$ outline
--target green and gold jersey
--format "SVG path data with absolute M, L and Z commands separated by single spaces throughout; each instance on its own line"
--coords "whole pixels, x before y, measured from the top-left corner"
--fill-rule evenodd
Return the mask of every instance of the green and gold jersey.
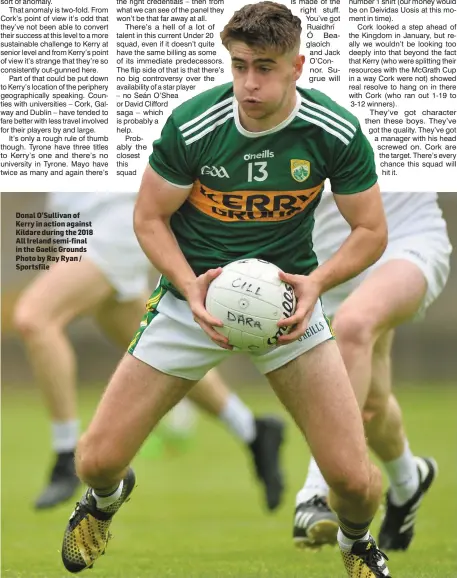
M 149 160 L 151 167 L 166 180 L 178 186 L 193 186 L 188 199 L 171 218 L 171 227 L 186 258 L 197 275 L 237 259 L 254 257 L 269 261 L 289 273 L 307 274 L 318 265 L 312 244 L 313 214 L 321 196 L 325 179 L 329 177 L 334 193 L 349 194 L 364 191 L 377 182 L 373 151 L 355 117 L 324 94 L 314 89 L 298 89 L 296 106 L 288 118 L 272 129 L 260 132 L 248 132 L 240 124 L 237 101 L 234 96 L 232 82 L 206 91 L 177 107 L 167 120 L 160 138 L 153 143 L 153 151 Z

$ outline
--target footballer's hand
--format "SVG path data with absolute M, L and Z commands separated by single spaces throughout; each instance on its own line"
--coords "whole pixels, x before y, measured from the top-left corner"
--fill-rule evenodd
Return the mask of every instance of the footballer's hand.
M 192 312 L 194 319 L 211 339 L 220 347 L 231 350 L 234 347 L 228 344 L 228 338 L 217 332 L 214 327 L 223 327 L 223 322 L 210 315 L 205 306 L 205 302 L 208 289 L 211 282 L 222 272 L 222 268 L 215 269 L 211 269 L 196 278 L 186 289 L 186 298 Z
M 303 275 L 288 274 L 281 271 L 279 274 L 280 279 L 293 287 L 297 302 L 294 314 L 288 318 L 281 319 L 278 323 L 278 327 L 292 327 L 289 333 L 282 335 L 278 338 L 278 345 L 284 345 L 292 342 L 300 338 L 305 332 L 317 301 L 320 295 L 320 288 L 317 283 L 307 276 Z

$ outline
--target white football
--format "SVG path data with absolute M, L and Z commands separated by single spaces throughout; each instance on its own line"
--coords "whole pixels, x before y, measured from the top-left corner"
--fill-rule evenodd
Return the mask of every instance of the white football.
M 246 259 L 233 262 L 223 267 L 222 273 L 210 284 L 206 299 L 206 307 L 209 313 L 223 322 L 223 327 L 215 327 L 216 330 L 227 337 L 231 345 L 243 351 L 261 354 L 275 347 L 279 336 L 288 332 L 291 328 L 279 328 L 276 322 L 285 317 L 289 317 L 295 312 L 296 300 L 293 288 L 279 278 L 280 269 L 271 263 L 257 259 Z

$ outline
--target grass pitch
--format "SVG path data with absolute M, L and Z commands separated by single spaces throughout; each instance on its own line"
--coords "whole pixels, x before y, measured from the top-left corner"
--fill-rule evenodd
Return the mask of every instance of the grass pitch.
M 283 505 L 277 513 L 269 514 L 264 511 L 261 492 L 254 481 L 248 454 L 220 425 L 209 418 L 202 417 L 199 421 L 194 440 L 185 453 L 165 453 L 156 458 L 139 455 L 135 462 L 138 487 L 112 523 L 113 538 L 106 553 L 87 574 L 93 578 L 346 578 L 338 550 L 328 548 L 316 553 L 297 550 L 292 545 L 291 534 L 295 492 L 302 484 L 306 472 L 308 452 L 295 427 L 289 422 L 284 458 L 287 474 L 288 490 Z M 35 512 L 30 505 L 43 486 L 50 459 L 48 427 L 39 395 L 35 391 L 6 388 L 2 400 L 2 577 L 7 578 L 62 578 L 69 575 L 61 564 L 60 549 L 63 531 L 74 506 L 73 501 L 52 511 Z M 423 504 L 418 518 L 417 535 L 408 553 L 391 553 L 389 566 L 394 578 L 457 578 L 457 468 L 456 464 L 457 434 L 456 418 L 457 388 L 431 386 L 426 388 L 407 387 L 398 390 L 413 450 L 424 455 L 433 455 L 439 463 L 440 473 L 437 481 Z M 240 394 L 258 412 L 284 413 L 266 386 L 260 390 L 240 390 Z M 100 387 L 80 391 L 82 421 L 86 424 L 100 395 Z M 376 536 L 380 516 L 373 527 Z

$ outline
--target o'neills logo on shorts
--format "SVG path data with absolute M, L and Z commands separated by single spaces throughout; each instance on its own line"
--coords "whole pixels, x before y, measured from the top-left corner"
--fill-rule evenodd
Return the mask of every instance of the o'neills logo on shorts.
M 305 332 L 298 340 L 299 341 L 305 340 L 317 334 L 325 329 L 325 325 L 323 321 L 320 321 L 316 323 L 315 324 L 308 327 Z
M 311 189 L 292 191 L 262 191 L 246 190 L 230 192 L 223 192 L 210 189 L 197 180 L 194 184 L 188 200 L 194 207 L 209 216 L 225 222 L 242 221 L 280 221 L 288 219 L 303 211 L 309 204 L 313 200 L 317 197 L 323 186 L 323 182 Z

